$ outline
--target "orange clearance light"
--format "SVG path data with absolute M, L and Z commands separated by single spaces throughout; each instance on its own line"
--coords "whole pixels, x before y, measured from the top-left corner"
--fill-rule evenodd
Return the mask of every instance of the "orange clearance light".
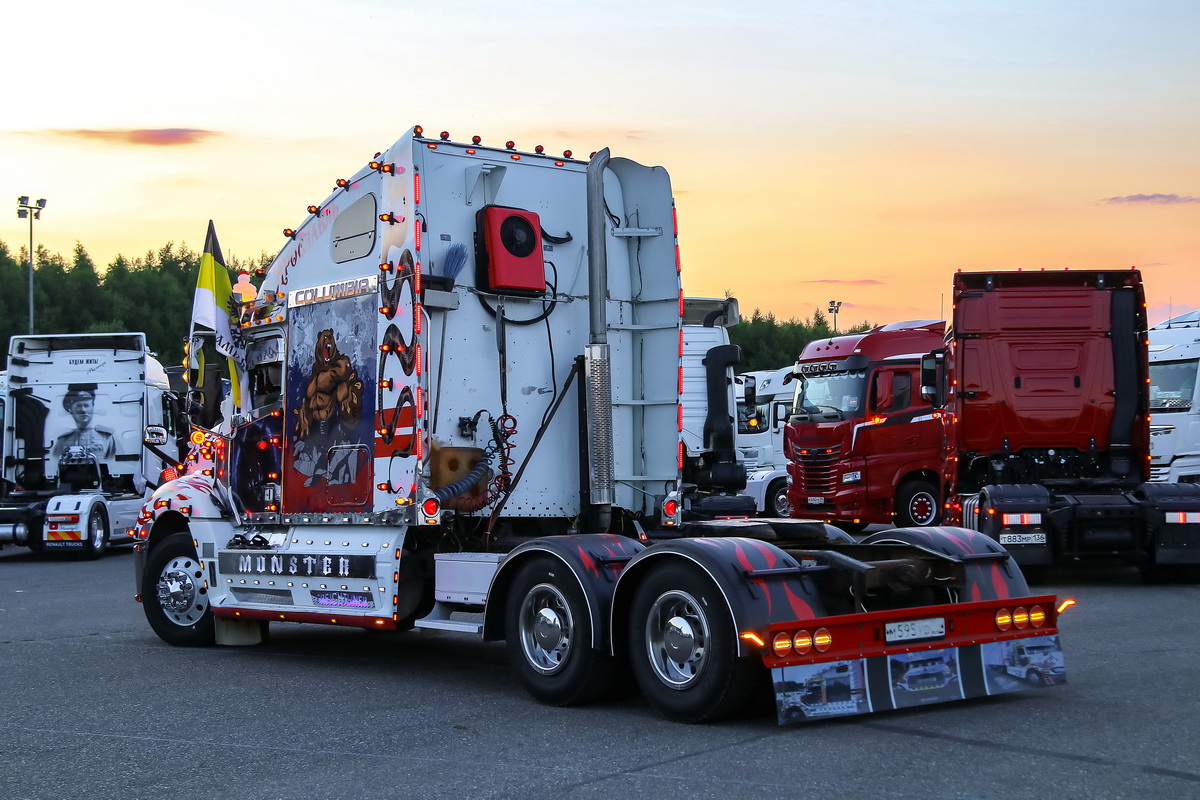
M 792 641 L 792 647 L 798 655 L 802 655 L 806 654 L 812 649 L 813 643 L 813 637 L 808 631 L 802 630 L 795 634 Z
M 296 237 L 296 231 L 290 228 L 286 228 L 282 230 L 284 235 L 289 238 L 294 240 Z
M 1006 631 L 1011 628 L 1013 620 L 1011 612 L 1007 609 L 1000 609 L 996 612 L 995 619 L 996 628 L 1001 631 Z
M 544 152 L 544 147 L 540 144 L 535 146 L 535 152 L 538 154 L 543 154 Z
M 381 162 L 377 161 L 372 161 L 368 163 L 369 168 L 378 171 L 380 170 L 382 166 Z
M 780 632 L 773 637 L 772 644 L 772 650 L 777 657 L 784 657 L 788 655 L 791 650 L 792 637 L 787 633 Z
M 439 138 L 444 141 L 449 140 L 450 134 L 446 131 L 440 131 Z
M 337 188 L 348 188 L 349 184 L 349 180 L 342 178 L 336 180 L 335 184 Z
M 417 136 L 421 136 L 423 133 L 423 127 L 419 125 L 414 126 L 414 134 Z
M 1058 604 L 1058 608 L 1054 609 L 1060 614 L 1065 611 L 1072 606 L 1075 605 L 1075 601 L 1068 597 L 1060 603 Z
M 394 164 L 383 164 L 380 171 L 386 174 L 393 174 L 395 169 Z
M 471 138 L 472 143 L 476 145 L 481 144 L 482 140 L 480 136 L 474 134 Z
M 511 141 L 506 141 L 505 145 L 506 149 L 512 150 L 515 149 L 515 144 L 514 142 L 510 140 Z
M 825 628 L 820 628 L 813 634 L 813 643 L 816 650 L 823 653 L 829 650 L 832 644 L 832 637 L 829 631 Z
M 1014 627 L 1020 630 L 1025 629 L 1029 624 L 1029 612 L 1023 607 L 1018 607 L 1013 612 L 1012 618 Z
M 573 154 L 573 152 L 572 151 L 568 149 L 563 151 L 563 157 L 566 158 L 572 158 Z
M 745 632 L 741 634 L 741 638 L 754 644 L 762 648 L 765 644 L 761 638 L 756 634 L 752 632 Z
M 1046 612 L 1041 606 L 1035 605 L 1029 609 L 1029 621 L 1033 628 L 1040 628 L 1044 626 L 1046 621 Z

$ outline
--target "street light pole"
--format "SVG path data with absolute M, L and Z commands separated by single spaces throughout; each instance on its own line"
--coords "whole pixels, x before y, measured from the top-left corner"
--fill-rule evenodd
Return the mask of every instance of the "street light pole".
M 830 300 L 828 310 L 832 317 L 832 331 L 836 336 L 837 330 L 837 315 L 843 302 L 841 301 Z
M 29 334 L 34 334 L 34 254 L 33 221 L 40 218 L 40 214 L 46 205 L 46 199 L 38 199 L 35 204 L 30 204 L 28 196 L 20 196 L 18 200 L 18 207 L 17 214 L 18 218 L 28 218 L 30 231 L 29 258 L 29 280 L 28 293 L 29 315 Z

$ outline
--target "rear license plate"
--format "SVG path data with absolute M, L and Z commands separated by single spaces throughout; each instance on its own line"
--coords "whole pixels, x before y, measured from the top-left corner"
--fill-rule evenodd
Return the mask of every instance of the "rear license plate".
M 824 497 L 808 497 L 806 502 L 810 505 L 822 505 L 826 502 Z
M 885 623 L 885 641 L 889 643 L 916 640 L 941 638 L 945 636 L 945 619 L 941 617 Z
M 1007 534 L 1000 534 L 999 539 L 1000 544 L 1004 545 L 1013 544 L 1017 545 L 1024 544 L 1046 544 L 1046 533 L 1009 533 Z

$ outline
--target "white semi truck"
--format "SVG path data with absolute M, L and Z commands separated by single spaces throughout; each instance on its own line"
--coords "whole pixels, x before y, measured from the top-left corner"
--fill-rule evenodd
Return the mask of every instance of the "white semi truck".
M 1149 359 L 1151 431 L 1151 481 L 1169 483 L 1200 483 L 1200 398 L 1196 377 L 1200 369 L 1200 311 L 1192 311 L 1161 322 L 1149 329 Z
M 69 552 L 98 559 L 110 543 L 132 543 L 140 509 L 164 470 L 175 468 L 180 456 L 176 441 L 186 424 L 162 366 L 147 349 L 143 333 L 108 333 L 13 336 L 10 341 L 7 373 L 0 392 L 0 544 L 17 544 L 37 551 Z
M 784 430 L 792 413 L 794 394 L 797 384 L 790 379 L 795 371 L 794 365 L 780 369 L 743 373 L 737 377 L 737 447 L 747 469 L 746 494 L 753 498 L 758 512 L 765 516 L 786 517 L 791 515 L 791 505 L 788 499 L 788 461 L 784 446 Z
M 185 476 L 162 485 L 144 507 L 138 524 L 137 587 L 149 625 L 167 643 L 183 646 L 258 643 L 267 625 L 310 623 L 374 630 L 439 629 L 506 641 L 513 672 L 534 698 L 559 706 L 603 699 L 627 668 L 652 706 L 669 718 L 693 723 L 737 713 L 774 678 L 777 710 L 789 722 L 793 684 L 816 673 L 861 672 L 872 702 L 829 705 L 827 716 L 891 708 L 888 658 L 891 653 L 947 648 L 982 675 L 982 644 L 1013 639 L 1047 640 L 1058 632 L 1055 597 L 1033 595 L 1005 550 L 981 534 L 949 528 L 893 529 L 885 541 L 855 542 L 830 525 L 790 519 L 683 519 L 686 502 L 712 511 L 727 475 L 736 475 L 730 391 L 734 353 L 716 348 L 703 365 L 713 406 L 705 413 L 722 455 L 699 465 L 705 485 L 686 479 L 685 314 L 674 203 L 667 171 L 597 152 L 588 161 L 435 136 L 414 128 L 349 176 L 292 230 L 243 319 L 250 382 L 229 436 L 199 430 Z M 996 623 L 1015 607 L 1037 609 L 1018 627 Z M 982 680 L 965 686 L 965 697 L 989 694 Z

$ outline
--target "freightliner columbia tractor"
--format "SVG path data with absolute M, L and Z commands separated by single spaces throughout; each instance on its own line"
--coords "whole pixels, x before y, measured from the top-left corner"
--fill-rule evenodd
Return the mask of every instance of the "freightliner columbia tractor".
M 1016 638 L 1057 644 L 1057 607 L 1053 595 L 1030 596 L 1020 569 L 1001 546 L 975 531 L 949 528 L 898 529 L 861 544 L 823 522 L 783 519 L 684 520 L 683 418 L 683 299 L 674 205 L 668 173 L 601 151 L 587 161 L 428 136 L 417 127 L 347 178 L 293 230 L 263 280 L 257 299 L 240 309 L 250 383 L 227 436 L 197 429 L 185 476 L 161 486 L 141 511 L 136 585 L 150 626 L 171 645 L 256 644 L 269 624 L 311 623 L 372 630 L 443 629 L 505 641 L 516 678 L 540 701 L 565 706 L 603 699 L 628 669 L 653 707 L 671 719 L 697 723 L 750 708 L 759 689 L 773 686 L 781 722 L 898 708 L 890 686 L 891 660 L 924 650 L 952 650 L 964 698 L 1005 691 L 984 670 L 984 649 Z M 710 397 L 730 397 L 733 357 L 716 353 Z M 864 690 L 847 704 L 845 686 L 794 702 L 814 680 L 842 681 Z M 732 443 L 733 408 L 711 411 L 710 434 Z
M 922 395 L 947 414 L 950 426 L 944 479 L 947 520 L 982 532 L 1006 547 L 1029 574 L 1056 563 L 1111 558 L 1138 566 L 1149 581 L 1195 580 L 1200 562 L 1200 485 L 1151 482 L 1149 399 L 1153 390 L 1147 356 L 1147 332 L 1141 275 L 1138 271 L 1068 271 L 958 273 L 954 278 L 953 319 L 943 347 L 931 352 L 923 364 Z

